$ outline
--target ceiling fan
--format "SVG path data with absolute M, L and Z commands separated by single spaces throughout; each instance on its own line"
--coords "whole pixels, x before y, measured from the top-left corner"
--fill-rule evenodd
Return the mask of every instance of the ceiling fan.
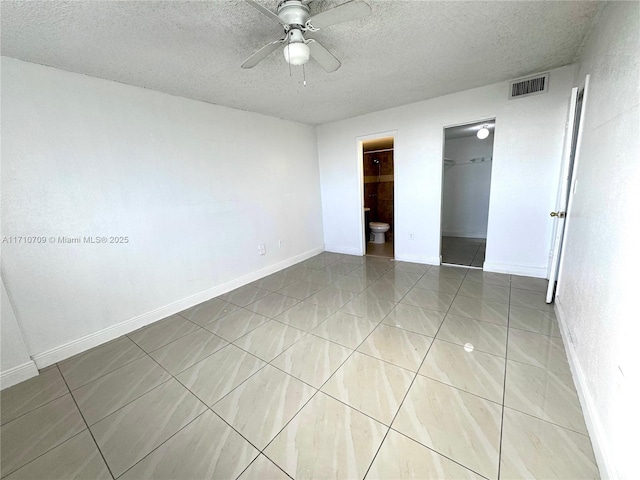
M 283 0 L 278 3 L 277 12 L 273 12 L 253 0 L 244 0 L 249 4 L 266 16 L 279 23 L 284 29 L 284 37 L 269 43 L 250 56 L 240 67 L 247 69 L 252 68 L 274 51 L 283 46 L 283 53 L 286 60 L 290 65 L 303 65 L 312 57 L 326 72 L 332 72 L 338 69 L 341 65 L 338 59 L 316 40 L 312 39 L 305 39 L 304 34 L 308 32 L 314 32 L 333 25 L 365 17 L 371 13 L 371 8 L 364 0 L 353 0 L 311 16 L 308 5 L 314 0 Z

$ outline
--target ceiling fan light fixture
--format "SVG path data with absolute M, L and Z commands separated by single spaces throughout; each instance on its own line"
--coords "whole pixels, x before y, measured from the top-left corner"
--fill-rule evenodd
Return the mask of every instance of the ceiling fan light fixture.
M 271 11 L 256 0 L 244 0 L 248 4 L 273 21 L 278 23 L 284 30 L 284 37 L 269 43 L 258 50 L 243 62 L 241 67 L 245 69 L 253 68 L 273 52 L 284 45 L 283 52 L 286 61 L 291 65 L 304 65 L 312 55 L 317 64 L 329 73 L 336 71 L 340 66 L 340 61 L 316 39 L 305 39 L 303 34 L 307 32 L 313 33 L 330 26 L 366 17 L 372 13 L 371 6 L 364 0 L 349 0 L 335 7 L 311 15 L 308 5 L 312 0 L 278 0 L 277 11 Z
M 286 61 L 291 65 L 297 66 L 298 65 L 302 65 L 308 62 L 310 55 L 310 51 L 308 45 L 302 42 L 295 42 L 286 44 L 283 50 L 284 56 Z
M 490 126 L 485 124 L 482 128 L 477 131 L 477 137 L 482 140 L 482 139 L 486 139 L 489 136 L 490 132 L 488 127 Z

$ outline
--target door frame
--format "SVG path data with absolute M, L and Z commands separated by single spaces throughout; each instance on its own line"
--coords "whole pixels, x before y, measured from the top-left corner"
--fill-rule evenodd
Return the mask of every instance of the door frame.
M 359 214 L 356 218 L 360 218 L 359 227 L 360 240 L 359 245 L 359 256 L 366 256 L 366 249 L 365 228 L 364 223 L 365 219 L 364 210 L 364 172 L 363 163 L 364 159 L 363 152 L 363 143 L 367 141 L 388 137 L 393 137 L 393 158 L 394 164 L 393 168 L 394 182 L 394 200 L 393 204 L 394 214 L 394 219 L 397 219 L 397 183 L 396 179 L 397 165 L 397 142 L 398 138 L 397 130 L 389 131 L 366 135 L 356 137 L 357 159 L 357 165 L 359 188 L 358 186 L 359 198 L 357 205 L 359 209 Z M 396 252 L 396 244 L 394 239 L 394 259 Z M 394 235 L 396 230 L 396 225 L 393 225 Z
M 444 194 L 444 169 L 445 147 L 446 140 L 445 135 L 445 130 L 449 128 L 486 122 L 494 122 L 494 135 L 492 153 L 495 148 L 495 133 L 497 130 L 498 122 L 498 118 L 497 114 L 492 116 L 486 116 L 479 119 L 467 121 L 446 125 L 442 127 L 442 150 L 440 162 L 441 174 L 441 186 L 440 191 L 441 195 L 440 208 L 440 218 L 438 244 L 439 246 L 439 262 L 442 266 L 442 238 L 443 216 Z M 494 171 L 493 159 L 492 161 L 490 180 L 489 203 L 488 214 L 490 213 L 491 201 L 491 196 Z M 487 233 L 486 244 L 489 244 L 489 232 L 487 228 Z M 488 227 L 489 220 L 487 220 L 487 227 Z M 469 267 L 474 269 L 479 267 Z M 484 266 L 479 268 L 484 270 Z

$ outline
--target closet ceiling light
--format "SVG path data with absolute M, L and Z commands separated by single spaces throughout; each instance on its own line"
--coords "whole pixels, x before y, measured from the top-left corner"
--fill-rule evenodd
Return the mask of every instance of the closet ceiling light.
M 480 139 L 485 139 L 489 136 L 490 132 L 488 128 L 489 126 L 490 125 L 485 125 L 480 129 L 479 129 L 477 133 L 477 137 Z

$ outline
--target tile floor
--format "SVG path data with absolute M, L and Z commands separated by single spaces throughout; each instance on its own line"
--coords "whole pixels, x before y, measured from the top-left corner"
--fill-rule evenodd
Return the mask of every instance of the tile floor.
M 385 244 L 377 244 L 370 242 L 366 242 L 366 255 L 373 256 L 390 258 L 394 258 L 394 247 L 393 234 L 388 232 L 385 236 Z
M 441 241 L 441 254 L 443 263 L 468 266 L 477 267 L 482 268 L 485 258 L 486 242 L 486 238 L 469 238 L 442 236 Z
M 545 281 L 463 268 L 418 265 L 381 259 L 325 253 L 43 370 L 39 376 L 1 392 L 1 476 L 8 479 L 217 478 L 265 479 L 538 478 L 597 478 L 599 474 L 553 311 L 544 301 Z

